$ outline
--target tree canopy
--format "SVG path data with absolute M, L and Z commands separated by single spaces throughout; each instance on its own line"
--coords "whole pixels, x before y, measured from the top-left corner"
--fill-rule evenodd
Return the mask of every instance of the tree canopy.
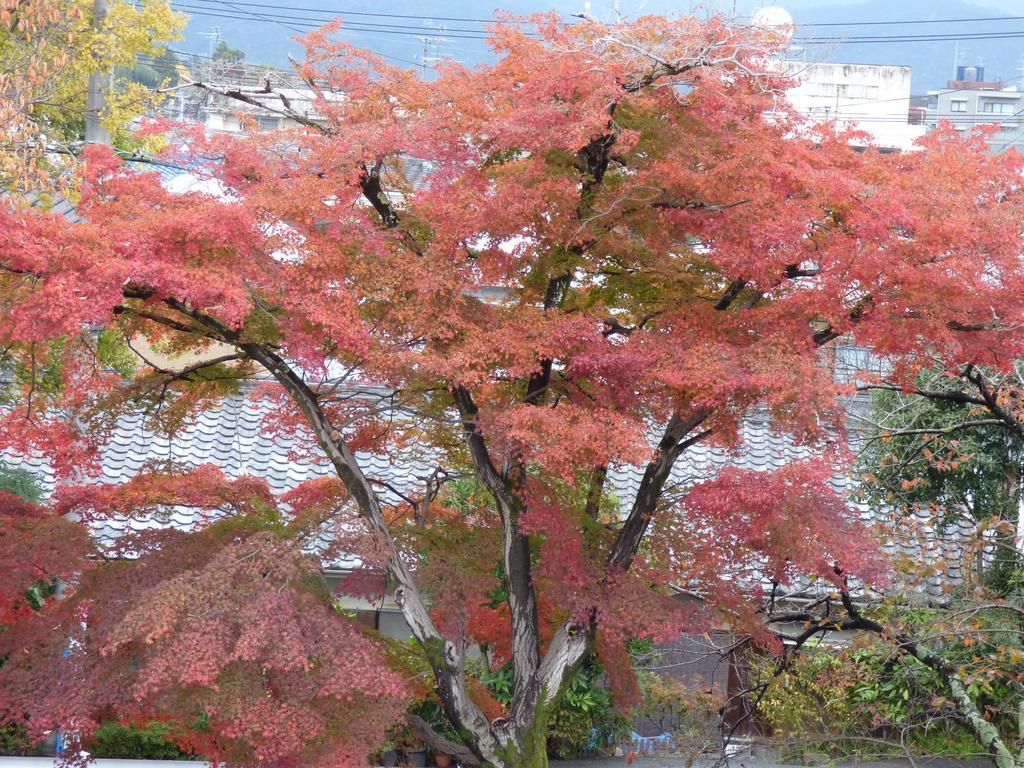
M 9 193 L 52 186 L 59 161 L 53 153 L 66 152 L 70 144 L 83 138 L 88 80 L 91 74 L 133 69 L 141 57 L 157 57 L 163 53 L 162 45 L 178 37 L 185 17 L 172 11 L 166 0 L 149 0 L 139 4 L 117 0 L 110 1 L 105 17 L 99 21 L 93 19 L 93 3 L 82 0 L 26 0 L 22 2 L 6 1 L 0 6 L 0 125 L 4 137 L 0 158 L 0 188 Z M 131 143 L 127 122 L 144 113 L 158 100 L 154 91 L 123 76 L 113 77 L 102 122 L 120 144 Z
M 102 147 L 87 152 L 79 224 L 37 211 L 0 210 L 0 332 L 16 404 L 0 418 L 0 446 L 49 457 L 59 482 L 47 519 L 92 521 L 180 505 L 201 511 L 199 531 L 151 533 L 122 543 L 117 562 L 77 560 L 80 575 L 71 596 L 1 635 L 5 716 L 28 716 L 31 728 L 89 732 L 101 710 L 168 719 L 210 755 L 280 765 L 356 760 L 379 740 L 406 695 L 379 648 L 330 609 L 309 544 L 328 526 L 333 546 L 381 570 L 430 666 L 437 698 L 461 745 L 427 729 L 426 738 L 470 765 L 544 766 L 544 726 L 573 672 L 596 652 L 626 699 L 634 684 L 623 661 L 629 637 L 665 638 L 728 621 L 770 643 L 755 609 L 764 578 L 786 584 L 804 573 L 844 590 L 847 575 L 882 583 L 886 568 L 865 525 L 828 484 L 846 465 L 843 395 L 821 347 L 844 334 L 893 361 L 893 380 L 911 384 L 925 358 L 1008 369 L 1020 355 L 1024 278 L 1018 243 L 1022 203 L 1018 156 L 986 156 L 982 138 L 938 130 L 907 155 L 855 150 L 846 136 L 810 128 L 786 107 L 772 59 L 785 41 L 726 21 L 648 17 L 618 27 L 537 17 L 532 31 L 511 22 L 494 27 L 497 64 L 472 71 L 448 64 L 433 83 L 332 40 L 330 27 L 310 35 L 302 75 L 317 96 L 317 118 L 293 112 L 284 93 L 275 108 L 300 124 L 292 132 L 190 142 L 225 193 L 170 195 L 155 175 L 128 171 Z M 229 478 L 213 467 L 153 467 L 122 487 L 89 482 L 120 415 L 145 409 L 152 428 L 174 433 L 208 402 L 240 388 L 276 405 L 266 430 L 298 436 L 309 457 L 328 463 L 335 476 L 274 494 L 263 477 Z M 808 448 L 812 457 L 772 473 L 734 469 L 676 488 L 672 468 L 697 443 L 740 451 L 743 421 L 756 415 Z M 367 470 L 361 452 L 427 461 L 441 470 L 422 498 L 395 499 Z M 468 647 L 485 641 L 513 668 L 510 704 L 498 717 L 467 677 Z M 642 468 L 635 498 L 614 498 L 607 475 L 624 464 Z M 470 478 L 473 494 L 445 495 L 444 477 Z M 127 346 L 140 354 L 136 372 L 112 364 Z M 63 695 L 40 695 L 48 675 L 61 676 Z M 701 596 L 697 603 L 675 599 L 679 589 Z

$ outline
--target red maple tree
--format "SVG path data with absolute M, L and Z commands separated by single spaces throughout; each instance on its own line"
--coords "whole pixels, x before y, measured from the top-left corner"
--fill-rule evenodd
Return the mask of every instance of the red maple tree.
M 211 511 L 198 531 L 154 533 L 121 545 L 125 559 L 87 564 L 70 596 L 3 634 L 2 715 L 86 733 L 103 711 L 171 720 L 211 757 L 271 764 L 361 760 L 395 717 L 405 694 L 372 642 L 330 610 L 306 544 L 335 518 L 336 545 L 380 566 L 433 672 L 436 693 L 463 746 L 426 729 L 426 739 L 470 765 L 545 766 L 545 726 L 568 678 L 589 654 L 601 653 L 623 687 L 624 642 L 631 636 L 666 638 L 730 618 L 757 632 L 753 602 L 762 574 L 784 582 L 800 574 L 881 577 L 869 535 L 826 481 L 844 466 L 842 397 L 821 347 L 844 333 L 888 356 L 898 377 L 938 358 L 1000 368 L 1021 353 L 1024 274 L 1015 238 L 1022 207 L 1019 158 L 985 156 L 981 139 L 939 130 L 911 154 L 857 151 L 845 136 L 812 130 L 786 108 L 771 60 L 782 40 L 720 19 L 645 19 L 615 27 L 540 17 L 528 28 L 510 21 L 493 28 L 497 64 L 472 70 L 449 65 L 429 84 L 373 55 L 330 42 L 331 27 L 310 35 L 303 75 L 319 96 L 317 120 L 276 105 L 301 125 L 289 133 L 192 142 L 227 193 L 171 195 L 156 175 L 127 172 L 102 149 L 89 152 L 78 224 L 38 211 L 0 210 L 0 335 L 19 400 L 0 420 L 0 444 L 11 451 L 46 453 L 61 483 L 55 509 L 86 519 L 177 505 Z M 337 475 L 277 497 L 257 479 L 156 467 L 120 489 L 86 483 L 120 415 L 146 408 L 155 427 L 171 431 L 249 377 L 263 382 L 251 395 L 278 404 L 268 428 L 295 435 Z M 742 422 L 756 413 L 819 455 L 774 474 L 739 470 L 669 492 L 673 467 L 698 442 L 740 450 Z M 443 492 L 398 502 L 367 475 L 356 451 L 427 460 L 473 482 L 472 504 Z M 467 681 L 467 648 L 486 641 L 509 657 L 514 678 L 511 706 L 497 719 Z M 636 497 L 616 499 L 607 477 L 624 464 L 642 467 Z M 106 359 L 117 342 L 141 350 L 140 370 L 126 379 Z M 706 596 L 701 610 L 671 598 L 679 584 Z M 61 695 L 40 695 L 44 681 L 61 681 Z

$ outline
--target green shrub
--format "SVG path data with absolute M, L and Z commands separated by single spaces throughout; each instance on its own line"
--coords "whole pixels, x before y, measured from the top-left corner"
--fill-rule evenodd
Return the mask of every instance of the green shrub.
M 99 727 L 85 745 L 85 749 L 95 758 L 111 758 L 173 760 L 189 759 L 194 757 L 180 749 L 168 738 L 170 726 L 162 723 L 154 722 L 143 728 L 125 725 L 115 722 L 108 722 Z
M 967 728 L 946 694 L 945 684 L 932 670 L 911 657 L 895 658 L 891 648 L 881 644 L 852 648 L 819 648 L 806 651 L 795 659 L 784 673 L 773 677 L 777 662 L 773 659 L 754 660 L 751 665 L 751 684 L 768 683 L 757 708 L 760 719 L 768 725 L 785 758 L 794 758 L 807 748 L 827 753 L 833 757 L 899 755 L 903 754 L 958 756 L 976 755 L 982 750 L 974 733 Z M 1007 703 L 1013 696 L 1004 680 L 981 676 L 968 683 L 969 690 L 989 718 L 1006 718 Z M 953 645 L 942 650 L 947 659 L 958 662 L 965 649 Z
M 39 756 L 43 754 L 40 744 L 29 740 L 25 727 L 15 724 L 5 724 L 0 727 L 0 756 Z
M 604 671 L 596 661 L 590 660 L 579 669 L 570 680 L 559 704 L 548 720 L 548 755 L 555 759 L 572 759 L 587 756 L 616 742 L 628 732 L 628 721 L 615 709 L 605 679 Z M 507 706 L 511 700 L 512 688 L 512 673 L 510 664 L 498 670 L 485 670 L 480 676 L 481 681 L 487 686 L 498 701 Z
M 29 502 L 37 504 L 41 502 L 43 497 L 42 489 L 34 475 L 23 469 L 10 467 L 0 462 L 0 490 L 9 492 Z
M 613 744 L 628 732 L 628 722 L 613 705 L 602 667 L 592 660 L 584 664 L 569 681 L 560 704 L 549 720 L 548 745 L 549 756 L 556 759 L 572 759 L 591 755 L 599 749 Z

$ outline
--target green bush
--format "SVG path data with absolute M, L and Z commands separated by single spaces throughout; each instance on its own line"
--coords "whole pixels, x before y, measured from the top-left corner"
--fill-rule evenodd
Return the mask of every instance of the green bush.
M 834 757 L 895 755 L 966 756 L 983 752 L 974 733 L 966 726 L 945 694 L 945 683 L 930 669 L 911 657 L 895 658 L 890 647 L 875 645 L 855 648 L 817 648 L 798 656 L 784 673 L 773 677 L 777 662 L 773 658 L 752 662 L 750 683 L 767 682 L 767 687 L 757 706 L 760 719 L 770 727 L 772 735 L 786 758 L 795 758 L 806 749 L 825 752 Z M 967 686 L 989 718 L 998 719 L 1013 695 L 1004 681 L 979 676 Z M 965 649 L 953 646 L 943 650 L 946 657 L 956 663 Z
M 23 469 L 10 467 L 0 462 L 0 490 L 9 492 L 29 502 L 38 504 L 42 501 L 43 493 L 35 476 Z
M 570 680 L 559 706 L 549 720 L 548 751 L 550 756 L 557 759 L 571 759 L 591 755 L 597 750 L 614 744 L 629 732 L 629 723 L 613 705 L 603 668 L 592 659 L 579 669 Z
M 43 754 L 40 744 L 29 740 L 25 727 L 15 724 L 5 724 L 0 727 L 0 756 L 39 756 Z
M 592 660 L 584 664 L 569 681 L 560 704 L 550 717 L 548 724 L 548 755 L 554 759 L 573 759 L 591 755 L 600 749 L 611 745 L 628 733 L 628 722 L 614 707 L 609 690 L 604 679 L 604 671 L 598 663 Z M 496 671 L 485 671 L 480 678 L 497 700 L 507 706 L 511 700 L 512 686 L 511 666 L 507 665 Z
M 159 760 L 172 760 L 191 759 L 195 757 L 178 748 L 168 737 L 170 726 L 162 723 L 154 722 L 143 728 L 125 725 L 115 722 L 109 722 L 100 726 L 86 743 L 85 748 L 93 757 L 100 758 L 150 759 Z

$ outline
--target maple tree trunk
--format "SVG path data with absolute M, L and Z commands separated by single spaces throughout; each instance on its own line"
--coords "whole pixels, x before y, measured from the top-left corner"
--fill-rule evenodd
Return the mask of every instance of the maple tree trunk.
M 461 729 L 461 738 L 473 746 L 454 742 L 438 733 L 419 716 L 412 714 L 408 719 L 410 724 L 419 731 L 431 749 L 452 756 L 465 768 L 547 768 L 547 714 L 539 714 L 531 728 L 516 732 L 506 731 L 505 745 L 494 748 L 494 734 L 492 730 L 481 733 L 465 728 Z M 482 760 L 478 755 L 482 753 L 486 756 Z
M 545 721 L 542 725 L 538 725 L 520 737 L 516 746 L 507 748 L 506 752 L 507 756 L 504 763 L 494 768 L 548 768 L 548 760 L 546 748 L 547 736 L 547 725 L 545 717 Z

